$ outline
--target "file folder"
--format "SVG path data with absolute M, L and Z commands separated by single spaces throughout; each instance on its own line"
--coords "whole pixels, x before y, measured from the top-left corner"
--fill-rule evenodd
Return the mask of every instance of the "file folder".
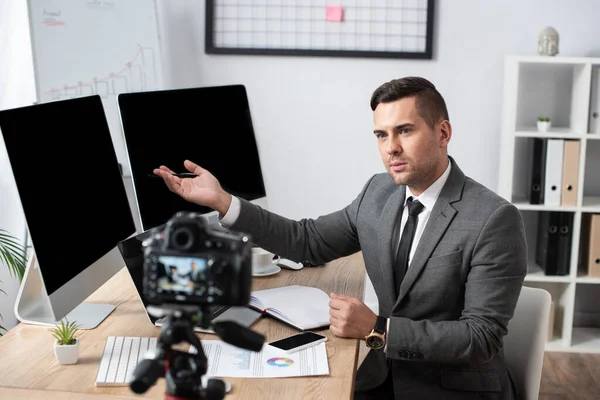
M 557 258 L 556 269 L 556 275 L 568 275 L 570 270 L 572 239 L 572 232 L 574 216 L 574 213 L 570 212 L 560 212 L 559 222 Z
M 568 275 L 570 270 L 570 265 L 572 241 L 572 232 L 574 213 L 570 212 L 540 212 L 538 223 L 538 238 L 536 250 L 536 263 L 539 265 L 546 275 L 552 276 L 559 275 Z
M 577 198 L 579 174 L 580 142 L 577 140 L 565 140 L 564 143 L 563 168 L 562 175 L 562 182 L 561 205 L 564 206 L 576 206 L 577 202 Z
M 545 174 L 546 152 L 546 139 L 534 138 L 533 141 L 533 145 L 530 170 L 529 188 L 526 193 L 530 204 L 544 204 L 544 186 Z
M 560 212 L 539 212 L 537 244 L 536 249 L 536 257 L 535 261 L 539 265 L 546 275 L 556 275 L 557 270 L 558 252 L 558 239 L 559 241 L 558 229 L 560 221 Z
M 563 165 L 564 143 L 564 139 L 547 139 L 547 147 L 545 169 L 545 179 L 544 202 L 545 205 L 554 206 L 560 206 L 561 202 L 562 175 Z
M 600 214 L 591 214 L 590 225 L 589 246 L 588 263 L 588 275 L 591 277 L 600 277 Z

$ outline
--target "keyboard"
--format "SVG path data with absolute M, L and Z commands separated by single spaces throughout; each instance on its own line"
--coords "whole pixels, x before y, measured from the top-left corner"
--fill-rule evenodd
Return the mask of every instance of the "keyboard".
M 135 337 L 109 336 L 106 341 L 95 382 L 95 386 L 128 386 L 131 381 L 134 371 L 138 363 L 145 358 L 147 352 L 155 350 L 157 343 L 157 338 L 143 337 Z
M 106 340 L 104 349 L 95 382 L 95 386 L 128 386 L 132 379 L 134 371 L 138 363 L 146 357 L 146 353 L 155 350 L 157 345 L 157 338 L 152 337 L 133 337 L 109 336 Z M 202 386 L 206 387 L 207 383 L 210 378 L 207 375 L 203 375 L 201 381 Z M 231 390 L 231 383 L 224 381 L 227 394 Z

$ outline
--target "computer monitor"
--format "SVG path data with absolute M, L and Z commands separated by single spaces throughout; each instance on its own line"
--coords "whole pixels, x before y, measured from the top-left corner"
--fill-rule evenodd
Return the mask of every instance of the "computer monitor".
M 153 175 L 153 170 L 163 164 L 177 172 L 186 172 L 183 163 L 187 158 L 210 171 L 219 181 L 222 187 L 232 194 L 266 207 L 266 195 L 257 145 L 254 133 L 246 90 L 243 85 L 217 86 L 119 94 L 117 99 L 126 149 L 129 161 L 136 201 L 143 231 L 165 224 L 177 211 L 188 211 L 202 214 L 212 212 L 209 208 L 186 201 L 168 190 L 163 180 Z
M 65 317 L 78 323 L 82 329 L 90 329 L 98 325 L 115 307 L 109 304 L 88 304 L 82 302 L 125 265 L 117 246 L 119 242 L 135 234 L 135 226 L 100 96 L 94 95 L 0 111 L 0 127 L 23 209 L 35 255 L 27 267 L 15 307 L 16 316 L 20 321 L 36 324 L 51 325 Z

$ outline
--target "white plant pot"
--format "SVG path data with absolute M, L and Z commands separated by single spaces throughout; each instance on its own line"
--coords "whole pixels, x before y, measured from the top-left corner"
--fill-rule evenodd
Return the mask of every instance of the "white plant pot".
M 543 132 L 547 132 L 551 126 L 551 121 L 537 121 L 537 125 L 538 131 Z
M 79 338 L 76 338 L 76 343 L 73 345 L 59 345 L 57 340 L 55 338 L 54 345 L 54 353 L 57 360 L 59 364 L 73 364 L 77 363 L 79 356 Z

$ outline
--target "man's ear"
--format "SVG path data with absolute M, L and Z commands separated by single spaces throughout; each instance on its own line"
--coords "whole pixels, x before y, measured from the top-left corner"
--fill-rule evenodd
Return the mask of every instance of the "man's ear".
M 438 130 L 437 135 L 438 133 L 440 147 L 447 147 L 450 140 L 452 136 L 452 127 L 449 121 L 448 120 L 444 120 L 439 123 Z

